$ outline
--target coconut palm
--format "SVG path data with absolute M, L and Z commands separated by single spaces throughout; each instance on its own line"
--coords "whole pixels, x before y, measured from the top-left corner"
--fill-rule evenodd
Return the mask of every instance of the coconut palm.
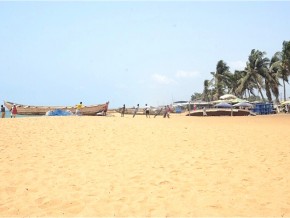
M 210 81 L 209 80 L 205 80 L 204 83 L 203 98 L 204 101 L 210 101 L 210 88 L 209 90 L 210 85 Z
M 256 86 L 258 85 L 256 85 L 254 80 L 252 79 L 253 80 L 249 80 L 247 84 L 247 87 L 244 93 L 242 94 L 244 94 L 246 99 L 251 98 L 249 97 L 253 96 L 255 100 L 257 96 L 256 95 L 254 90 L 259 88 Z
M 279 78 L 280 77 L 279 70 L 279 64 L 277 68 L 277 64 L 278 62 L 278 65 L 281 60 L 281 54 L 280 52 L 276 52 L 273 57 L 272 57 L 270 62 L 269 73 L 272 78 L 272 79 L 270 82 L 268 79 L 267 83 L 267 87 L 271 90 L 275 97 L 276 102 L 279 103 L 279 85 L 280 87 Z M 267 88 L 266 89 L 267 91 Z
M 233 94 L 239 97 L 246 97 L 257 99 L 260 97 L 256 96 L 254 90 L 258 90 L 259 93 L 264 101 L 265 101 L 263 90 L 265 90 L 268 100 L 272 102 L 272 94 L 274 95 L 277 103 L 279 103 L 279 86 L 281 85 L 278 81 L 283 80 L 284 100 L 286 100 L 286 82 L 289 83 L 290 69 L 290 41 L 284 41 L 282 45 L 282 51 L 275 54 L 270 61 L 266 56 L 265 58 L 266 53 L 253 49 L 248 58 L 247 65 L 243 71 L 235 71 L 233 75 L 229 70 L 229 68 L 225 62 L 221 60 L 217 63 L 216 72 L 211 72 L 213 79 L 204 81 L 204 85 L 203 100 L 212 100 L 220 98 L 220 96 L 226 93 Z
M 282 45 L 282 52 L 277 52 L 275 55 L 276 61 L 271 64 L 271 66 L 270 71 L 274 71 L 273 70 L 278 72 L 278 76 L 283 82 L 284 100 L 285 102 L 286 100 L 286 81 L 287 83 L 289 82 L 288 78 L 290 75 L 290 41 L 284 41 Z
M 225 82 L 227 89 L 227 93 L 229 94 L 233 94 L 233 95 L 241 97 L 237 91 L 237 87 L 239 86 L 239 82 L 242 77 L 243 76 L 242 71 L 234 70 L 236 71 L 232 74 L 231 72 L 227 72 L 225 78 Z
M 241 80 L 240 79 L 240 84 L 238 88 L 239 93 L 244 93 L 245 89 L 246 90 L 250 83 L 254 83 L 260 94 L 264 102 L 265 100 L 262 90 L 265 86 L 265 79 L 267 79 L 271 80 L 271 78 L 269 75 L 268 64 L 269 66 L 269 59 L 263 56 L 267 53 L 258 50 L 252 49 L 250 56 L 249 54 L 247 65 L 244 71 L 245 74 Z
M 288 78 L 290 75 L 290 41 L 284 41 L 282 45 L 281 60 L 280 76 L 283 82 L 284 96 L 284 101 L 286 101 L 286 86 L 285 82 L 289 83 Z
M 215 99 L 219 99 L 219 97 L 223 95 L 226 87 L 225 83 L 227 74 L 229 73 L 229 68 L 226 63 L 222 60 L 220 60 L 217 64 L 216 68 L 216 72 L 214 72 L 210 73 L 214 76 L 215 84 L 215 88 L 216 92 L 215 95 Z

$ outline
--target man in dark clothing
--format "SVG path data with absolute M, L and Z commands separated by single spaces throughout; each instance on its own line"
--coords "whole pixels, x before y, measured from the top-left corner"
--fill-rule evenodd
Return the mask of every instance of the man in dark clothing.
M 1 107 L 2 118 L 5 118 L 5 108 L 2 104 Z

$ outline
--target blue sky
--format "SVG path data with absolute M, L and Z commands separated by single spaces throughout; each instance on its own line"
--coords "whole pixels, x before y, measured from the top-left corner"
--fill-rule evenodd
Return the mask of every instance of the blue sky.
M 54 1 L 50 2 L 36 1 L 27 2 L 23 1 L 0 1 L 0 52 L 1 100 L 8 100 L 24 104 L 39 105 L 73 105 L 81 101 L 86 105 L 101 103 L 109 100 L 113 108 L 119 107 L 125 104 L 129 107 L 139 103 L 142 107 L 146 103 L 153 106 L 170 103 L 179 100 L 189 100 L 193 92 L 202 92 L 204 79 L 212 79 L 210 72 L 215 71 L 218 60 L 223 60 L 229 65 L 232 72 L 236 69 L 243 69 L 252 48 L 267 52 L 267 57 L 271 58 L 276 51 L 280 51 L 284 40 L 290 41 L 290 2 L 284 1 L 241 1 L 237 2 L 221 1 L 112 1 L 108 2 L 100 1 Z M 286 94 L 290 97 L 290 89 L 288 84 Z

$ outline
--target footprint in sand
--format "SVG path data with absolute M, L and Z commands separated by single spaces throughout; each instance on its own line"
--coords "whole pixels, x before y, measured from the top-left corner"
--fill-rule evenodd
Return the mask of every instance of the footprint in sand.
M 165 180 L 165 181 L 160 182 L 159 184 L 161 185 L 165 185 L 170 183 L 170 182 Z

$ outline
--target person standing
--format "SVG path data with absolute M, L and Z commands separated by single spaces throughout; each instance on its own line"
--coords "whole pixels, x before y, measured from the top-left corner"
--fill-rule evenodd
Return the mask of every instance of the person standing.
M 146 118 L 149 117 L 150 119 L 150 108 L 146 103 L 145 106 L 145 110 Z
M 170 109 L 169 105 L 168 105 L 164 107 L 164 111 L 163 118 L 167 118 L 165 117 L 170 118 Z
M 206 108 L 204 106 L 203 109 L 203 116 L 207 116 Z
M 104 111 L 104 115 L 105 117 L 108 109 L 109 101 L 107 102 L 106 103 Z
M 126 107 L 125 109 L 125 104 L 124 104 L 121 110 L 121 117 L 124 117 L 125 111 Z
M 285 104 L 285 113 L 288 113 L 289 111 L 289 109 L 288 104 Z
M 11 119 L 12 117 L 15 118 L 17 114 L 17 108 L 15 104 L 14 104 L 12 108 L 11 109 Z
M 1 110 L 2 118 L 5 118 L 5 108 L 2 104 L 1 106 Z
M 82 102 L 80 102 L 80 103 L 76 105 L 76 115 L 80 116 L 81 114 L 81 110 L 83 107 Z
M 155 111 L 155 113 L 154 118 L 162 112 L 163 108 L 161 106 L 159 110 L 158 107 Z
M 167 114 L 167 107 L 165 105 L 164 108 L 163 118 L 166 118 Z
M 166 110 L 168 111 L 166 112 L 167 118 L 170 118 L 170 114 L 171 110 L 169 106 L 168 104 Z
M 139 104 L 137 104 L 137 106 L 134 111 L 133 118 L 134 118 L 137 113 L 139 109 Z

